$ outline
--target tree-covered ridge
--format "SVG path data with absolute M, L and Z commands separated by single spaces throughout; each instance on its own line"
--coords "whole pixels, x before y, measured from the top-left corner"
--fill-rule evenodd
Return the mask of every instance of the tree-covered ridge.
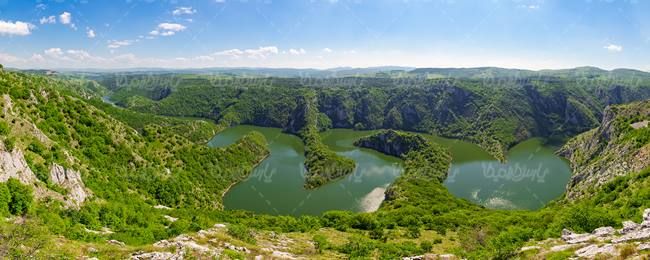
M 152 211 L 152 207 L 159 204 L 174 208 L 193 209 L 221 209 L 222 195 L 229 187 L 245 178 L 258 163 L 267 156 L 266 142 L 261 134 L 253 133 L 227 148 L 209 148 L 201 143 L 195 143 L 175 133 L 174 129 L 155 124 L 145 125 L 140 133 L 79 97 L 67 91 L 76 85 L 66 85 L 65 81 L 18 73 L 4 72 L 0 74 L 0 93 L 2 97 L 2 130 L 3 152 L 21 151 L 13 154 L 15 158 L 24 153 L 25 160 L 37 178 L 35 185 L 38 190 L 48 192 L 38 196 L 41 201 L 29 210 L 29 214 L 42 221 L 54 234 L 65 234 L 68 238 L 96 240 L 104 237 L 83 230 L 111 229 L 110 237 L 133 243 L 149 243 L 190 229 L 189 225 L 169 230 L 160 212 Z M 50 182 L 49 173 L 55 164 L 79 172 L 91 195 L 79 210 L 71 210 L 60 201 L 57 194 L 66 192 Z M 46 199 L 51 193 L 54 199 Z
M 302 95 L 298 96 L 296 101 L 297 105 L 296 110 L 292 113 L 286 131 L 296 133 L 302 138 L 305 145 L 305 167 L 307 171 L 305 178 L 305 187 L 309 189 L 317 188 L 334 180 L 352 173 L 355 168 L 355 162 L 351 159 L 340 156 L 331 150 L 323 143 L 319 134 L 320 130 L 330 128 L 331 124 L 327 118 L 320 115 L 315 108 L 316 99 L 315 92 L 307 91 Z
M 610 104 L 624 103 L 650 97 L 650 78 L 646 74 L 625 71 L 605 72 L 581 68 L 576 70 L 533 73 L 497 73 L 492 77 L 465 77 L 463 73 L 450 77 L 421 77 L 419 72 L 412 77 L 283 78 L 246 78 L 205 75 L 122 75 L 123 81 L 111 80 L 113 96 L 119 104 L 138 111 L 163 115 L 201 117 L 234 124 L 242 123 L 285 128 L 292 113 L 296 107 L 295 98 L 306 89 L 316 92 L 318 112 L 327 116 L 333 127 L 341 128 L 374 129 L 388 128 L 431 133 L 446 137 L 464 139 L 479 144 L 498 158 L 504 159 L 503 153 L 508 147 L 533 136 L 563 139 L 596 127 L 605 107 Z M 104 75 L 108 80 L 118 76 Z M 490 70 L 478 70 L 482 73 Z
M 642 209 L 650 207 L 648 169 L 618 177 L 597 189 L 589 196 L 572 202 L 558 201 L 537 212 L 489 210 L 452 196 L 439 181 L 439 173 L 445 173 L 449 158 L 434 143 L 425 154 L 407 153 L 407 169 L 394 185 L 401 188 L 394 200 L 386 201 L 379 211 L 373 213 L 329 212 L 321 216 L 294 217 L 261 215 L 245 212 L 219 210 L 217 201 L 228 186 L 244 177 L 227 174 L 229 169 L 251 169 L 264 155 L 264 139 L 254 134 L 227 149 L 210 149 L 185 138 L 166 127 L 157 126 L 155 117 L 139 132 L 122 121 L 127 117 L 112 116 L 113 112 L 97 109 L 86 100 L 75 94 L 55 90 L 68 88 L 63 81 L 17 73 L 0 73 L 0 91 L 8 94 L 3 96 L 6 127 L 0 127 L 2 141 L 34 158 L 35 165 L 49 166 L 51 162 L 66 163 L 68 153 L 73 159 L 65 167 L 78 170 L 94 197 L 78 210 L 64 208 L 57 200 L 39 200 L 32 204 L 24 217 L 15 217 L 11 220 L 24 220 L 24 224 L 1 222 L 0 253 L 6 256 L 76 258 L 91 256 L 102 258 L 127 258 L 142 251 L 175 250 L 149 246 L 155 241 L 210 228 L 216 223 L 228 223 L 227 229 L 216 237 L 200 238 L 203 233 L 193 234 L 199 242 L 223 249 L 223 255 L 234 258 L 253 257 L 258 254 L 270 257 L 270 253 L 262 250 L 262 244 L 287 234 L 295 241 L 292 252 L 306 258 L 377 258 L 392 259 L 428 253 L 451 253 L 470 259 L 508 258 L 527 257 L 518 249 L 524 244 L 560 235 L 563 227 L 578 232 L 591 232 L 596 227 L 611 225 L 618 228 L 621 221 L 630 218 L 638 222 Z M 225 248 L 221 241 L 227 241 L 251 249 L 250 255 Z M 644 132 L 633 131 L 631 137 L 620 141 L 643 140 Z M 51 141 L 39 141 L 33 129 L 39 129 Z M 125 246 L 106 243 L 110 238 L 125 242 Z M 194 250 L 187 256 L 206 257 Z M 325 125 L 328 120 L 320 116 L 318 126 Z M 173 208 L 152 207 L 160 203 Z M 171 222 L 165 215 L 178 219 Z M 103 227 L 114 233 L 103 233 Z M 295 100 L 295 96 L 290 95 L 286 100 Z M 148 116 L 136 113 L 136 118 Z
M 356 146 L 373 149 L 392 156 L 401 157 L 405 157 L 409 152 L 413 151 L 422 150 L 427 147 L 432 145 L 428 140 L 420 135 L 414 134 L 393 130 L 383 130 L 372 135 L 361 138 L 355 142 Z

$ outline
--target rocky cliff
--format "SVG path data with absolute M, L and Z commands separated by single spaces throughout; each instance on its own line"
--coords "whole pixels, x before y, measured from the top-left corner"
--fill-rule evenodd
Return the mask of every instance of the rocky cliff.
M 523 258 L 547 259 L 554 254 L 562 253 L 569 257 L 576 257 L 580 259 L 647 259 L 647 254 L 650 249 L 650 208 L 643 211 L 642 223 L 636 223 L 630 220 L 622 222 L 622 228 L 616 229 L 610 226 L 596 228 L 590 233 L 575 233 L 568 229 L 564 229 L 561 235 L 561 239 L 549 239 L 531 244 L 520 249 L 521 254 L 527 256 Z
M 90 195 L 83 182 L 81 176 L 79 172 L 69 169 L 64 168 L 64 167 L 57 164 L 52 164 L 50 172 L 50 180 L 55 184 L 67 190 L 69 192 L 66 196 L 73 205 L 77 207 L 81 206 L 83 203 Z
M 560 149 L 559 154 L 567 158 L 571 163 L 573 175 L 567 187 L 566 198 L 575 199 L 588 194 L 592 191 L 615 177 L 639 171 L 650 166 L 650 130 L 645 122 L 650 121 L 650 100 L 623 105 L 610 106 L 605 110 L 603 118 L 599 127 L 586 132 L 572 139 Z
M 384 130 L 370 136 L 364 137 L 356 141 L 355 145 L 360 147 L 369 148 L 390 155 L 398 157 L 405 157 L 407 153 L 411 151 L 424 149 L 428 145 L 428 141 L 423 137 L 419 135 L 405 133 L 393 130 Z

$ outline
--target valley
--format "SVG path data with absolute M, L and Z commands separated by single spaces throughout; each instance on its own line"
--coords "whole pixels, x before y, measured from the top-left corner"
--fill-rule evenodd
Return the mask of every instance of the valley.
M 137 0 L 115 1 L 61 0 L 0 0 L 0 259 L 151 260 L 305 260 L 309 259 L 392 260 L 650 260 L 650 14 L 650 1 L 628 0 L 460 0 L 208 0 Z
M 585 89 L 570 84 L 584 74 L 568 75 L 558 72 L 554 79 L 564 87 L 549 87 L 545 81 L 504 79 L 507 84 L 486 88 L 472 87 L 470 78 L 433 79 L 425 85 L 393 85 L 397 79 L 363 78 L 360 86 L 327 86 L 334 78 L 309 87 L 292 78 L 261 78 L 256 82 L 235 77 L 212 84 L 207 75 L 128 75 L 121 86 L 109 83 L 117 74 L 45 76 L 19 72 L 1 72 L 0 79 L 3 100 L 2 151 L 25 167 L 13 171 L 15 163 L 5 162 L 2 178 L 12 180 L 9 197 L 35 194 L 20 209 L 12 198 L 6 204 L 6 221 L 0 227 L 6 234 L 30 233 L 29 237 L 11 236 L 1 238 L 6 245 L 20 243 L 26 246 L 5 249 L 6 254 L 71 257 L 88 256 L 118 258 L 181 254 L 197 257 L 247 258 L 255 256 L 285 258 L 393 258 L 432 254 L 477 259 L 540 255 L 547 257 L 574 254 L 574 246 L 555 252 L 545 245 L 536 251 L 518 250 L 536 240 L 553 245 L 564 229 L 587 233 L 608 225 L 618 228 L 625 219 L 637 220 L 650 205 L 647 190 L 647 151 L 648 89 L 645 85 L 594 85 Z M 538 99 L 562 103 L 563 110 L 548 110 Z M 501 116 L 470 119 L 497 110 Z M 512 90 L 535 98 L 513 98 Z M 635 249 L 634 255 L 646 255 L 644 249 Z M 271 85 L 254 85 L 270 80 Z M 593 125 L 593 130 L 576 133 Z M 609 71 L 597 77 L 610 77 Z M 141 82 L 138 77 L 153 77 Z M 374 118 L 385 113 L 389 118 Z
M 254 169 L 248 178 L 235 186 L 224 197 L 225 209 L 243 209 L 259 213 L 296 215 L 307 214 L 318 215 L 330 210 L 348 210 L 358 212 L 376 211 L 383 200 L 383 192 L 400 174 L 403 169 L 399 159 L 366 149 L 359 149 L 353 145 L 356 140 L 376 132 L 372 130 L 333 129 L 320 133 L 324 143 L 331 149 L 341 155 L 353 159 L 357 165 L 354 172 L 349 176 L 331 183 L 316 190 L 304 190 L 300 184 L 304 178 L 304 166 L 303 147 L 298 138 L 282 133 L 281 129 L 240 125 L 223 130 L 209 142 L 209 146 L 220 147 L 229 145 L 252 131 L 262 132 L 269 144 L 270 156 Z M 554 150 L 543 145 L 540 139 L 532 139 L 512 148 L 508 153 L 508 159 L 505 164 L 491 157 L 486 151 L 471 143 L 428 135 L 422 135 L 428 139 L 440 144 L 450 151 L 453 159 L 444 185 L 456 196 L 490 208 L 503 209 L 538 209 L 562 194 L 570 176 L 570 171 L 567 164 L 553 154 Z

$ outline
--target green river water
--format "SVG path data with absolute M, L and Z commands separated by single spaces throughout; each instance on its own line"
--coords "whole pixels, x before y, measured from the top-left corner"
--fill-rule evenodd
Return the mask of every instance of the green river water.
M 301 140 L 296 136 L 284 133 L 280 129 L 242 125 L 223 130 L 208 143 L 214 147 L 222 147 L 231 144 L 251 131 L 258 131 L 265 136 L 269 144 L 270 156 L 259 165 L 247 179 L 233 186 L 225 195 L 224 202 L 226 209 L 240 209 L 263 213 L 288 215 L 319 214 L 329 210 L 375 211 L 382 201 L 385 188 L 401 174 L 402 164 L 400 159 L 371 150 L 353 146 L 354 141 L 363 136 L 371 134 L 375 131 L 356 131 L 349 129 L 334 129 L 321 133 L 324 143 L 339 154 L 353 159 L 357 164 L 355 173 L 314 190 L 304 190 L 304 150 Z M 454 195 L 491 208 L 508 209 L 536 209 L 561 195 L 570 176 L 570 170 L 567 163 L 553 153 L 553 149 L 546 147 L 540 139 L 530 139 L 515 146 L 507 153 L 508 161 L 504 164 L 494 159 L 485 151 L 476 145 L 467 142 L 425 135 L 428 138 L 448 148 L 453 158 L 448 177 L 444 184 Z

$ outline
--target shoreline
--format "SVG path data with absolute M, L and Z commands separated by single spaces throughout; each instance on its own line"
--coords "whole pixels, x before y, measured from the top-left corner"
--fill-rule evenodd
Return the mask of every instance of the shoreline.
M 240 183 L 250 176 L 257 167 L 265 160 L 270 156 L 270 152 L 257 162 L 254 165 L 252 169 L 249 173 L 245 175 L 245 177 L 237 181 L 232 183 L 222 192 L 221 198 L 220 209 L 225 211 L 225 207 L 223 199 L 230 189 L 236 185 Z

